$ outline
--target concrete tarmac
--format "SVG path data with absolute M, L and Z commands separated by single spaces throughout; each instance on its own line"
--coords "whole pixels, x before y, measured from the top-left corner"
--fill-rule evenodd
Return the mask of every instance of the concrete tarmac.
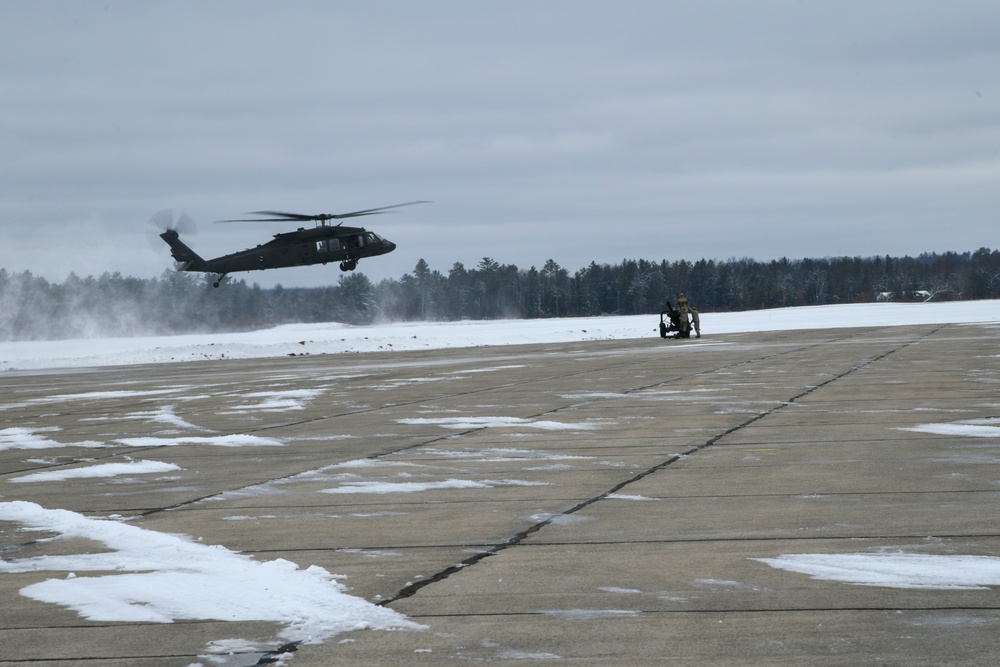
M 1000 437 L 991 437 L 990 420 L 1000 420 L 1000 352 L 995 325 L 948 325 L 717 335 L 709 334 L 699 340 L 662 340 L 654 335 L 638 340 L 173 364 L 0 375 L 0 434 L 43 429 L 61 442 L 97 441 L 113 445 L 95 450 L 67 446 L 37 451 L 0 445 L 0 501 L 23 500 L 98 517 L 120 515 L 146 530 L 183 534 L 267 561 L 279 558 L 339 573 L 350 594 L 398 611 L 426 630 L 347 632 L 322 643 L 279 647 L 275 624 L 231 622 L 121 623 L 90 621 L 65 608 L 28 599 L 19 590 L 53 573 L 0 573 L 0 665 L 252 665 L 280 659 L 290 666 L 451 664 L 700 665 L 987 665 L 1000 663 L 1000 581 L 949 588 L 861 585 L 855 580 L 820 579 L 763 561 L 797 554 L 896 554 L 1000 557 Z M 174 463 L 181 469 L 170 475 L 28 483 L 10 481 L 25 474 L 127 458 Z M 0 556 L 9 560 L 101 549 L 81 540 L 45 541 L 13 522 L 0 522 Z M 203 433 L 277 438 L 284 446 L 232 448 L 202 444 L 130 446 L 118 441 L 195 430 Z M 270 650 L 208 657 L 205 646 L 231 637 L 256 642 Z M 926 424 L 949 424 L 957 430 L 944 435 L 906 430 Z M 329 466 L 362 460 L 349 478 L 331 474 Z M 961 427 L 972 419 L 984 428 L 977 438 Z

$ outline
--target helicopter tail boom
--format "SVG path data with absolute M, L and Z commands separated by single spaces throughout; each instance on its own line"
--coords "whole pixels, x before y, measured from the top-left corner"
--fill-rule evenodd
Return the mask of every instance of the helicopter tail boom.
M 170 246 L 172 258 L 179 263 L 179 270 L 190 271 L 208 271 L 207 266 L 205 261 L 195 252 L 180 240 L 178 232 L 173 229 L 168 229 L 159 236 Z

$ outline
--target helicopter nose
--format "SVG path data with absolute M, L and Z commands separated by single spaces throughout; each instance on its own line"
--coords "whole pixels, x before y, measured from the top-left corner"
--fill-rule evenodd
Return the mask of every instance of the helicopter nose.
M 396 248 L 396 244 L 390 241 L 386 240 L 385 239 L 384 244 L 385 249 L 384 252 L 387 253 L 394 251 Z

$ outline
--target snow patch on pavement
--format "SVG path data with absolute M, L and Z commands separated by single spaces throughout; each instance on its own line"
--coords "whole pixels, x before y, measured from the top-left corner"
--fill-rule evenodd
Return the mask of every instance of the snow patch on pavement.
M 273 622 L 282 625 L 281 640 L 318 643 L 343 632 L 361 629 L 424 629 L 396 612 L 344 593 L 344 587 L 325 569 L 314 565 L 303 570 L 288 560 L 257 561 L 219 546 L 204 546 L 182 536 L 160 533 L 115 521 L 88 518 L 68 510 L 49 510 L 28 501 L 0 502 L 0 520 L 20 523 L 28 530 L 58 533 L 59 538 L 81 538 L 97 541 L 113 550 L 106 553 L 60 555 L 0 560 L 0 573 L 54 571 L 67 573 L 66 578 L 45 580 L 22 588 L 20 593 L 34 600 L 68 607 L 90 620 L 108 622 L 136 622 L 169 623 L 182 620 L 253 621 Z M 104 573 L 93 576 L 76 576 L 77 572 Z
M 776 568 L 807 575 L 815 579 L 839 582 L 856 585 L 909 589 L 964 590 L 982 589 L 991 586 L 1000 586 L 1000 558 L 983 556 L 953 555 L 930 555 L 901 552 L 877 553 L 819 554 L 793 554 L 770 558 L 754 559 Z

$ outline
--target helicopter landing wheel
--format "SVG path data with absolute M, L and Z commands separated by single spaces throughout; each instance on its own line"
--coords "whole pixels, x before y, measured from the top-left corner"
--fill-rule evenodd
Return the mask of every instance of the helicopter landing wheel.
M 341 271 L 352 271 L 356 269 L 357 265 L 357 260 L 346 260 L 340 263 L 340 267 Z

